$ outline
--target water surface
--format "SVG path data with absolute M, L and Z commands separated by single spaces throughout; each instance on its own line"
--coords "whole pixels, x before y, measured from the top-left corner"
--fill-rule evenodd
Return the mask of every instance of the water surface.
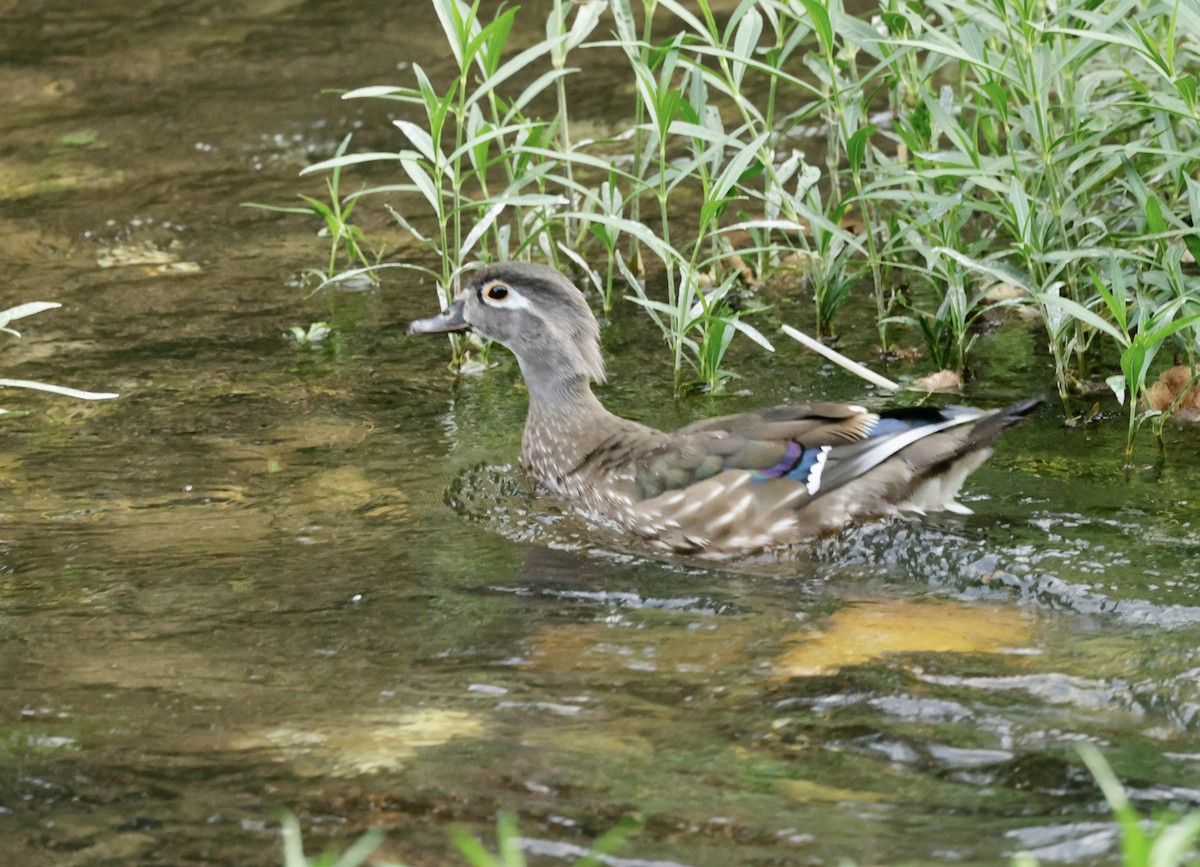
M 276 811 L 296 811 L 311 849 L 345 844 L 369 826 L 389 828 L 388 854 L 415 866 L 461 863 L 446 840 L 452 822 L 486 835 L 499 808 L 516 811 L 534 864 L 558 864 L 629 813 L 646 827 L 620 854 L 634 864 L 719 865 L 1005 863 L 1010 852 L 1031 847 L 1047 862 L 1115 863 L 1108 811 L 1072 749 L 1080 741 L 1099 743 L 1143 810 L 1200 807 L 1200 504 L 1196 430 L 1169 428 L 1165 458 L 1146 441 L 1131 473 L 1122 468 L 1119 422 L 1068 429 L 1052 407 L 1007 437 L 967 490 L 976 515 L 860 527 L 793 557 L 723 566 L 650 557 L 529 490 L 513 469 L 525 404 L 516 364 L 501 351 L 487 376 L 453 381 L 439 340 L 409 341 L 403 326 L 436 306 L 430 286 L 396 278 L 375 292 L 308 298 L 299 270 L 324 262 L 315 223 L 238 208 L 242 200 L 284 202 L 321 184 L 295 175 L 354 129 L 361 148 L 397 147 L 380 106 L 341 102 L 323 89 L 400 81 L 413 61 L 435 71 L 445 62 L 433 16 L 422 3 L 274 2 L 42 3 L 0 3 L 0 243 L 8 301 L 61 300 L 4 344 L 4 375 L 121 392 L 120 400 L 92 405 L 6 390 L 3 405 L 32 414 L 5 421 L 0 449 L 0 853 L 24 865 L 280 863 Z M 601 391 L 614 411 L 663 427 L 759 405 L 824 397 L 883 404 L 858 382 L 791 347 L 730 359 L 747 377 L 729 397 L 676 399 L 657 339 L 628 304 L 604 331 L 612 382 Z M 966 399 L 989 406 L 1049 388 L 1053 375 L 1036 325 L 983 337 L 984 379 Z M 621 87 L 593 75 L 575 91 L 582 115 L 602 125 L 624 120 Z M 284 332 L 321 318 L 336 322 L 334 338 L 300 349 Z M 419 254 L 375 215 L 366 227 L 403 257 Z M 871 334 L 850 328 L 843 348 L 869 358 Z M 806 323 L 807 303 L 787 300 L 778 318 Z

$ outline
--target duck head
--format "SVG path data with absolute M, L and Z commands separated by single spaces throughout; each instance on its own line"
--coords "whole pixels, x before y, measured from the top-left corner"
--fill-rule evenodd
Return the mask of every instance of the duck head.
M 599 326 L 580 290 L 559 272 L 543 265 L 513 262 L 501 262 L 486 266 L 473 273 L 448 309 L 435 316 L 411 322 L 408 331 L 410 335 L 470 331 L 506 346 L 517 358 L 527 381 L 531 386 L 540 381 L 579 378 L 602 382 L 605 376 L 599 341 Z

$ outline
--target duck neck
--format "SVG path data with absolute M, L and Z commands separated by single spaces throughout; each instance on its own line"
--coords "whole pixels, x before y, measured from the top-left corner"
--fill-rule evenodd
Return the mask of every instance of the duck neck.
M 612 435 L 613 426 L 621 421 L 606 409 L 591 391 L 589 376 L 583 373 L 566 371 L 556 376 L 530 376 L 527 370 L 526 379 L 529 391 L 529 409 L 522 442 L 522 464 L 542 482 L 556 487 L 603 442 Z

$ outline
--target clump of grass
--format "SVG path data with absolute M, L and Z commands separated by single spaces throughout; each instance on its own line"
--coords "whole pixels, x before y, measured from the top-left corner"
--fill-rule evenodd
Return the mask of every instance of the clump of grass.
M 365 250 L 366 240 L 363 230 L 350 220 L 357 201 L 354 197 L 344 197 L 341 192 L 341 166 L 332 169 L 325 178 L 329 201 L 323 201 L 312 196 L 298 195 L 307 206 L 282 206 L 250 202 L 242 202 L 241 207 L 251 207 L 269 211 L 319 217 L 324 224 L 319 234 L 329 238 L 330 246 L 328 261 L 324 269 L 309 269 L 309 273 L 321 280 L 323 285 L 348 269 L 363 269 L 370 280 L 378 282 L 370 266 L 379 262 L 384 254 L 382 249 L 370 257 Z M 341 141 L 335 153 L 335 159 L 344 156 L 353 136 L 348 134 Z
M 1111 319 L 1104 318 L 1096 311 L 1061 296 L 1047 296 L 1045 302 L 1063 309 L 1076 320 L 1087 324 L 1112 337 L 1121 349 L 1119 374 L 1108 377 L 1107 382 L 1127 411 L 1126 457 L 1132 457 L 1136 433 L 1146 420 L 1162 415 L 1161 411 L 1150 409 L 1139 410 L 1139 403 L 1146 405 L 1147 380 L 1153 361 L 1171 336 L 1200 320 L 1200 312 L 1180 316 L 1188 298 L 1180 297 L 1156 303 L 1142 295 L 1133 299 L 1126 285 L 1123 270 L 1114 258 L 1111 262 L 1107 282 L 1093 271 L 1091 275 L 1097 293 Z
M 411 262 L 389 266 L 414 269 L 433 279 L 440 306 L 448 306 L 460 276 L 473 263 L 479 249 L 489 249 L 484 258 L 528 255 L 526 251 L 534 247 L 555 258 L 549 227 L 557 224 L 556 210 L 569 202 L 563 194 L 546 192 L 547 185 L 571 184 L 570 176 L 551 178 L 562 164 L 552 147 L 571 148 L 565 131 L 555 140 L 554 126 L 525 116 L 524 106 L 558 81 L 561 108 L 566 104 L 560 80 L 572 71 L 564 66 L 567 52 L 586 37 L 596 20 L 594 5 L 585 3 L 568 29 L 562 9 L 556 5 L 557 30 L 544 40 L 506 60 L 504 54 L 518 9 L 501 10 L 489 23 L 481 21 L 479 0 L 468 6 L 460 0 L 434 0 L 433 6 L 458 67 L 449 82 L 439 88 L 419 65 L 412 67 L 417 86 L 382 86 L 361 88 L 344 94 L 344 99 L 379 98 L 416 108 L 423 116 L 423 124 L 401 119 L 394 123 L 410 146 L 391 153 L 339 154 L 304 171 L 338 171 L 352 164 L 396 161 L 408 181 L 365 189 L 355 196 L 418 195 L 434 220 L 435 232 L 423 233 L 404 213 L 388 204 L 387 209 L 397 223 L 428 249 L 441 266 L 435 270 Z M 535 60 L 550 55 L 553 67 L 509 101 L 500 96 L 499 87 Z M 452 366 L 460 369 L 471 363 L 472 338 L 451 334 Z M 500 220 L 506 210 L 514 219 Z M 360 269 L 373 272 L 386 265 Z M 556 122 L 565 126 L 565 115 Z
M 1142 817 L 1132 805 L 1124 788 L 1099 750 L 1089 744 L 1081 744 L 1078 748 L 1081 757 L 1096 780 L 1118 824 L 1122 867 L 1182 867 L 1200 862 L 1200 811 L 1194 811 L 1181 817 L 1162 815 L 1149 819 Z M 1028 853 L 1020 853 L 1012 859 L 1012 867 L 1038 867 L 1039 859 Z
M 363 835 L 341 855 L 328 851 L 314 859 L 308 859 L 304 852 L 300 825 L 295 815 L 288 813 L 281 820 L 284 849 L 284 867 L 360 867 L 369 862 L 376 867 L 404 867 L 402 863 L 371 858 L 384 841 L 383 831 L 373 830 Z M 452 841 L 470 867 L 525 867 L 526 860 L 515 818 L 511 812 L 503 811 L 497 817 L 497 852 L 493 854 L 465 828 L 455 828 L 452 833 Z M 639 827 L 635 819 L 626 818 L 600 837 L 589 850 L 573 862 L 573 867 L 598 867 L 605 862 L 604 857 L 622 846 Z
M 1106 375 L 1129 412 L 1129 448 L 1145 417 L 1135 401 L 1162 349 L 1194 365 L 1200 345 L 1200 278 L 1192 261 L 1200 252 L 1200 180 L 1200 108 L 1195 70 L 1200 54 L 1200 2 L 997 0 L 909 4 L 885 0 L 855 16 L 837 0 L 748 0 L 719 15 L 708 1 L 646 0 L 553 4 L 543 40 L 509 56 L 508 43 L 518 11 L 510 6 L 484 22 L 478 1 L 431 0 L 457 64 L 448 81 L 436 83 L 414 66 L 415 85 L 361 88 L 345 97 L 392 99 L 417 115 L 395 123 L 408 144 L 394 153 L 336 154 L 307 171 L 334 171 L 362 162 L 396 162 L 402 179 L 349 196 L 385 197 L 396 222 L 426 245 L 438 268 L 399 262 L 365 266 L 424 269 L 445 306 L 465 269 L 498 258 L 537 258 L 580 271 L 609 313 L 622 278 L 629 298 L 659 325 L 672 358 L 676 389 L 699 386 L 716 393 L 730 376 L 725 353 L 738 332 L 769 350 L 771 343 L 746 319 L 757 310 L 724 237 L 735 227 L 750 233 L 757 280 L 766 280 L 786 262 L 803 262 L 818 335 L 833 335 L 846 302 L 867 292 L 883 349 L 902 339 L 922 340 L 936 366 L 968 371 L 981 321 L 1001 307 L 1023 305 L 1040 310 L 1063 409 L 1070 418 L 1075 387 Z M 591 142 L 572 134 L 567 87 L 579 48 L 616 49 L 625 57 L 635 99 L 630 134 Z M 825 131 L 824 165 L 811 164 L 796 147 L 796 134 L 814 123 Z M 992 303 L 984 285 L 997 280 L 1022 288 L 1023 296 Z M 541 95 L 552 95 L 557 111 L 547 119 L 527 113 Z M 453 366 L 469 363 L 466 344 L 454 341 Z M 592 39 L 605 15 L 613 38 Z

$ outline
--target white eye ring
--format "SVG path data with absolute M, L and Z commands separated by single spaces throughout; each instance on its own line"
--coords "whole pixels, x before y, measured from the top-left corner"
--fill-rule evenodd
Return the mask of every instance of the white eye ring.
M 501 281 L 493 281 L 484 288 L 482 292 L 485 299 L 491 302 L 501 302 L 509 295 L 510 291 L 509 287 Z
M 517 309 L 533 309 L 529 300 L 510 285 L 499 280 L 495 280 L 488 283 L 479 290 L 479 296 L 486 305 L 496 308 Z

